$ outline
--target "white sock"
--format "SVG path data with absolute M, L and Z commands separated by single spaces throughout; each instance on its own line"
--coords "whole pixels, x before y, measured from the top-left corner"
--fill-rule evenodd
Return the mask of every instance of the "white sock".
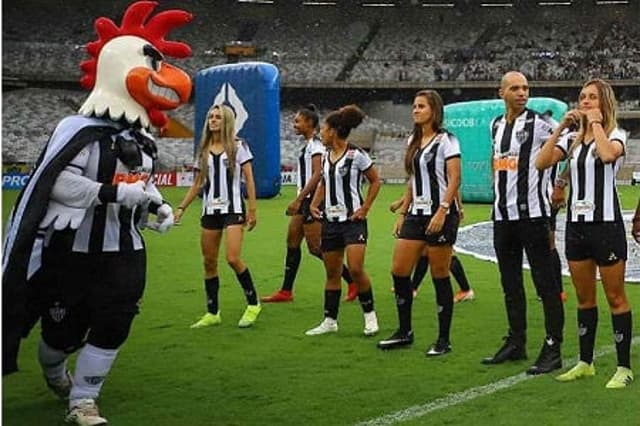
M 40 340 L 38 350 L 38 359 L 44 374 L 47 379 L 53 380 L 61 378 L 64 376 L 66 368 L 66 360 L 68 355 L 63 351 L 52 348 L 41 339 Z
M 87 344 L 86 344 L 79 354 L 76 363 L 76 367 L 74 377 L 74 383 L 69 398 L 69 407 L 72 408 L 82 399 L 96 399 L 105 380 L 117 355 L 118 350 L 103 349 Z

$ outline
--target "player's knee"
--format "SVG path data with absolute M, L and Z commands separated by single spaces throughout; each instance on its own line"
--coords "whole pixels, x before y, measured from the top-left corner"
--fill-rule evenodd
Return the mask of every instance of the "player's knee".
M 69 354 L 74 352 L 82 346 L 85 333 L 75 332 L 60 328 L 61 329 L 42 328 L 42 339 L 46 344 L 52 348 Z
M 618 311 L 623 309 L 627 307 L 628 303 L 627 299 L 623 293 L 607 293 L 607 297 L 608 303 L 612 311 Z
M 228 265 L 237 271 L 237 270 L 241 269 L 242 263 L 242 261 L 239 255 L 230 253 L 227 253 L 226 258 Z
M 214 274 L 217 272 L 217 268 L 218 264 L 217 259 L 205 257 L 203 260 L 203 264 L 205 272 L 208 276 L 216 275 Z
M 132 321 L 133 321 L 133 314 L 121 314 L 112 318 L 100 320 L 97 324 L 93 325 L 87 340 L 92 345 L 104 349 L 118 349 L 126 340 L 129 334 Z

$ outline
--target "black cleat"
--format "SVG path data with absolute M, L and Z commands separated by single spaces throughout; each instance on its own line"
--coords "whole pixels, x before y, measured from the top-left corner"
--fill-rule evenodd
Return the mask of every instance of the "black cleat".
M 384 340 L 379 341 L 377 345 L 379 349 L 393 349 L 401 347 L 408 346 L 412 344 L 414 340 L 414 334 L 412 330 L 406 333 L 404 333 L 399 330 L 397 330 L 393 335 L 388 338 Z
M 527 359 L 526 351 L 524 347 L 513 343 L 509 337 L 504 337 L 505 342 L 501 348 L 491 357 L 487 357 L 482 360 L 481 363 L 487 365 L 501 364 L 507 361 L 514 361 Z
M 539 355 L 534 364 L 525 372 L 530 375 L 534 375 L 545 374 L 562 367 L 562 363 L 560 347 L 560 343 L 556 341 L 551 337 L 546 337 Z
M 449 342 L 444 340 L 438 339 L 435 343 L 430 346 L 426 352 L 426 357 L 433 357 L 443 355 L 452 351 L 451 346 Z

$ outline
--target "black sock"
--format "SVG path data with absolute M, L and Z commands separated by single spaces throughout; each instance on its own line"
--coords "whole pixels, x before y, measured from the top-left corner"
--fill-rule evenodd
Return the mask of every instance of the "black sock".
M 248 267 L 241 274 L 237 274 L 237 278 L 242 288 L 243 288 L 248 305 L 256 305 L 258 304 L 256 291 Z
M 342 278 L 347 284 L 351 284 L 353 283 L 353 279 L 347 266 L 345 265 L 343 265 L 342 272 Z
M 632 336 L 632 316 L 631 311 L 620 314 L 612 314 L 612 320 L 617 357 L 618 366 L 625 367 L 630 369 L 630 348 Z
M 364 292 L 358 294 L 358 298 L 364 313 L 368 313 L 374 311 L 374 301 L 373 296 L 372 289 L 371 287 Z
M 461 263 L 457 257 L 457 256 L 453 255 L 451 261 L 450 270 L 452 274 L 457 282 L 461 290 L 467 292 L 470 290 L 470 286 L 468 282 L 467 278 Z
M 338 316 L 339 305 L 341 293 L 341 289 L 335 290 L 331 290 L 325 289 L 324 313 L 325 317 L 329 317 L 333 319 L 337 320 Z
M 446 277 L 447 278 L 433 278 L 436 295 L 436 300 L 438 307 L 439 339 L 444 341 L 449 342 L 450 330 L 452 318 L 453 306 L 453 293 L 451 285 L 450 278 Z
M 579 342 L 580 350 L 580 360 L 588 364 L 593 363 L 593 358 L 596 333 L 598 321 L 598 308 L 596 307 L 585 309 L 578 309 L 577 313 Z
M 286 256 L 284 277 L 282 285 L 282 290 L 291 291 L 294 283 L 301 260 L 301 251 L 300 246 L 296 248 L 287 248 L 287 252 Z
M 562 269 L 560 257 L 558 251 L 554 248 L 551 252 L 551 259 L 554 283 L 559 293 L 563 293 L 562 278 Z
M 416 265 L 414 269 L 413 276 L 411 282 L 413 290 L 417 290 L 425 276 L 428 270 L 429 266 L 429 260 L 427 256 L 421 256 Z
M 219 280 L 219 276 L 214 277 L 205 279 L 205 288 L 207 299 L 207 311 L 213 314 L 217 314 L 219 309 L 218 302 Z
M 405 334 L 412 330 L 412 326 L 411 322 L 413 295 L 410 277 L 402 277 L 392 274 L 398 315 L 400 332 Z

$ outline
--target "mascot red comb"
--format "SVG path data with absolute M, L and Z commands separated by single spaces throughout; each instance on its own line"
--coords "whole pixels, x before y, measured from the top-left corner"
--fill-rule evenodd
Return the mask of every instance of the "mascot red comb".
M 164 62 L 164 56 L 182 58 L 191 55 L 189 45 L 164 39 L 170 31 L 191 21 L 192 15 L 182 10 L 168 10 L 152 15 L 157 2 L 141 1 L 133 4 L 126 10 L 120 26 L 104 16 L 94 22 L 99 39 L 86 45 L 91 59 L 80 64 L 84 75 L 80 83 L 92 91 L 76 116 L 65 117 L 57 126 L 40 157 L 29 181 L 19 196 L 8 224 L 3 255 L 3 375 L 17 370 L 17 358 L 20 341 L 40 318 L 42 331 L 38 355 L 48 387 L 60 397 L 69 400 L 68 422 L 80 425 L 97 425 L 108 423 L 99 413 L 95 401 L 120 347 L 126 340 L 145 286 L 146 256 L 141 230 L 145 227 L 164 233 L 173 223 L 172 209 L 163 199 L 152 181 L 157 150 L 148 128 L 164 126 L 167 119 L 163 111 L 171 110 L 188 101 L 191 91 L 191 80 L 185 72 Z M 73 376 L 67 368 L 66 358 L 80 348 Z

